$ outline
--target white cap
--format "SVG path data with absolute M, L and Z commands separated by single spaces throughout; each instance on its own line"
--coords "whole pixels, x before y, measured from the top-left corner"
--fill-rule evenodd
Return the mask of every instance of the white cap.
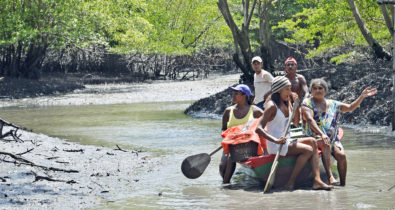
M 253 56 L 251 63 L 255 62 L 253 61 L 259 61 L 257 62 L 262 63 L 262 60 L 260 56 L 255 56 L 254 58 Z

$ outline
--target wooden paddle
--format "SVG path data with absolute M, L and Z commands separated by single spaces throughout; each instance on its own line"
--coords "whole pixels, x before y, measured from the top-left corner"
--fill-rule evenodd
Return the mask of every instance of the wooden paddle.
M 273 162 L 269 176 L 264 189 L 264 193 L 271 189 L 274 183 L 276 170 L 277 170 L 278 162 L 279 155 L 282 149 L 283 145 L 284 144 L 281 144 L 279 149 L 276 154 L 275 158 Z M 294 103 L 294 106 L 285 130 L 283 136 L 286 136 L 287 134 L 291 123 L 297 108 L 298 108 L 300 103 L 300 100 L 301 99 L 297 98 Z M 281 110 L 276 110 L 279 111 Z
M 191 179 L 195 179 L 201 176 L 204 171 L 207 167 L 211 160 L 211 156 L 220 150 L 221 150 L 222 146 L 221 146 L 209 154 L 205 153 L 194 155 L 188 157 L 182 162 L 181 169 L 183 173 L 187 178 Z

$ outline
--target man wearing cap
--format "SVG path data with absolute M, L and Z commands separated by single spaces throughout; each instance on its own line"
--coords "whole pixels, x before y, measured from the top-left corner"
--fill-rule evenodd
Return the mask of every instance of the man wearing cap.
M 290 81 L 292 85 L 291 87 L 291 91 L 297 94 L 299 98 L 307 97 L 309 95 L 309 91 L 308 89 L 306 80 L 304 76 L 296 73 L 297 69 L 297 63 L 296 59 L 292 57 L 288 57 L 285 61 L 285 75 Z
M 263 105 L 267 97 L 270 93 L 271 84 L 273 80 L 273 76 L 268 72 L 262 69 L 263 65 L 263 63 L 261 57 L 257 56 L 256 56 L 252 58 L 251 66 L 255 72 L 254 77 L 254 81 L 255 95 L 254 104 L 260 108 L 263 109 Z

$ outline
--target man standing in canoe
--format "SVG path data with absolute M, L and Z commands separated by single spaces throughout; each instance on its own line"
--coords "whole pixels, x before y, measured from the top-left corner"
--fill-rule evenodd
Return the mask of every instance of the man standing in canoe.
M 309 91 L 308 89 L 306 80 L 304 76 L 296 73 L 297 71 L 297 63 L 296 59 L 292 57 L 289 57 L 285 60 L 284 65 L 285 76 L 287 77 L 291 83 L 291 91 L 297 94 L 299 98 L 307 97 L 309 95 Z
M 254 83 L 255 93 L 254 104 L 263 110 L 264 108 L 263 106 L 265 101 L 270 93 L 271 85 L 271 84 L 273 80 L 273 76 L 268 72 L 262 69 L 263 65 L 263 62 L 261 58 L 262 57 L 256 56 L 252 58 L 252 60 L 251 65 L 253 70 L 255 71 L 254 78 Z

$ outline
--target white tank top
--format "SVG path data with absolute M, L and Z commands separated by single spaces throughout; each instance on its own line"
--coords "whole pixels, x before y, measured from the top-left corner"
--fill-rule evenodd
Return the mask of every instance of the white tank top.
M 290 117 L 285 117 L 285 116 L 282 111 L 278 108 L 276 104 L 275 105 L 277 109 L 274 119 L 266 124 L 265 131 L 272 136 L 278 139 L 279 138 L 283 135 L 287 125 L 289 118 Z M 277 144 L 268 140 L 267 141 L 267 149 L 269 154 L 276 154 L 280 147 L 280 144 Z M 287 141 L 283 146 L 280 155 L 285 156 L 288 150 L 288 146 L 291 140 L 290 138 L 289 131 L 286 136 L 287 140 Z M 290 111 L 289 114 L 291 114 Z

